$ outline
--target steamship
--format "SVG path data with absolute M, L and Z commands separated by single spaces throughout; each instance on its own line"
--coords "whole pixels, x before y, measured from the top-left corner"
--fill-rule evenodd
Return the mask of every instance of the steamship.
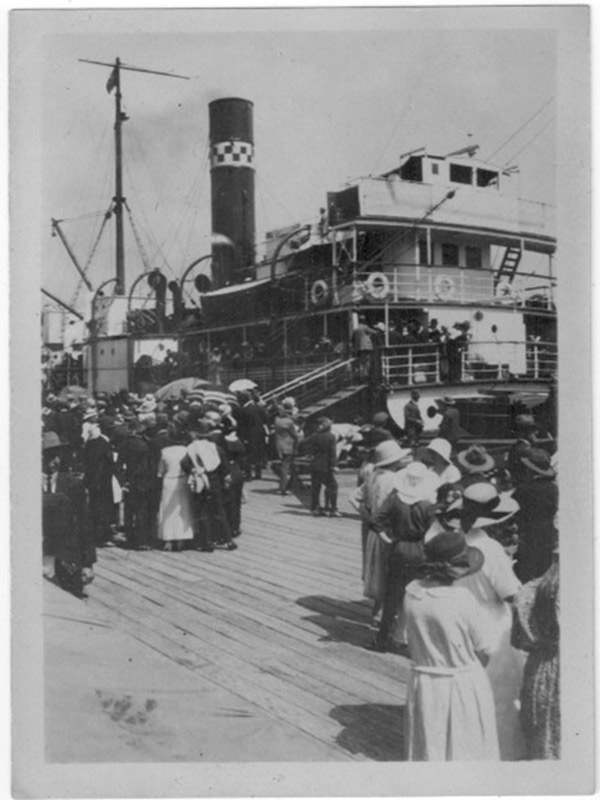
M 192 376 L 214 380 L 226 386 L 243 377 L 255 382 L 267 400 L 293 394 L 306 416 L 325 414 L 345 423 L 384 408 L 402 426 L 402 408 L 417 387 L 427 428 L 438 426 L 437 400 L 450 394 L 459 406 L 465 435 L 491 439 L 505 437 L 509 419 L 526 408 L 541 416 L 550 432 L 555 424 L 553 383 L 557 365 L 556 337 L 554 209 L 549 205 L 520 198 L 515 173 L 479 159 L 477 144 L 443 155 L 424 148 L 405 153 L 386 173 L 356 179 L 339 190 L 328 192 L 311 220 L 267 233 L 265 252 L 257 259 L 255 238 L 253 102 L 229 96 L 209 103 L 210 167 L 213 242 L 211 252 L 183 269 L 178 280 L 170 280 L 157 268 L 138 276 L 131 286 L 109 297 L 96 293 L 92 309 L 91 333 L 85 345 L 89 387 L 96 391 L 130 390 L 143 393 L 176 378 Z M 366 375 L 358 370 L 352 334 L 362 316 L 373 332 L 374 352 Z M 153 291 L 153 308 L 134 308 L 136 293 L 143 281 Z

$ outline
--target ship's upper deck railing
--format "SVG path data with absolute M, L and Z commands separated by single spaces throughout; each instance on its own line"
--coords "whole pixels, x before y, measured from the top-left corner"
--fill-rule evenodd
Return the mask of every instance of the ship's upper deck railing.
M 314 282 L 306 288 L 306 309 L 323 306 L 331 302 L 335 305 L 355 305 L 361 303 L 378 304 L 437 303 L 474 305 L 472 304 L 522 307 L 529 306 L 545 310 L 553 310 L 556 281 L 548 276 L 532 273 L 518 273 L 512 281 L 498 280 L 492 270 L 435 265 L 427 266 L 412 264 L 397 265 L 386 263 L 371 272 L 356 272 L 352 275 L 333 276 Z

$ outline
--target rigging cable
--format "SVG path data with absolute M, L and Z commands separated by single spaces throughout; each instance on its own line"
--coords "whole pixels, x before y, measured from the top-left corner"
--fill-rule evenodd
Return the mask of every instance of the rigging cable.
M 554 118 L 551 118 L 541 130 L 531 139 L 516 153 L 506 162 L 504 166 L 508 165 L 537 139 L 541 136 L 550 125 L 554 122 Z
M 501 150 L 511 141 L 531 122 L 555 99 L 555 96 L 553 95 L 524 123 L 498 148 L 486 160 L 491 161 L 496 155 Z

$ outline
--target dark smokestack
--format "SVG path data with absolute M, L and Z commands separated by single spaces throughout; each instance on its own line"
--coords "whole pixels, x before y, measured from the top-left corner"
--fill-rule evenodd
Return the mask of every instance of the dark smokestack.
M 217 242 L 213 243 L 213 283 L 215 288 L 231 282 L 239 282 L 246 273 L 246 269 L 254 263 L 255 253 L 254 158 L 253 122 L 253 103 L 239 98 L 224 98 L 209 103 L 211 166 L 212 217 L 212 232 L 230 240 L 233 246 Z

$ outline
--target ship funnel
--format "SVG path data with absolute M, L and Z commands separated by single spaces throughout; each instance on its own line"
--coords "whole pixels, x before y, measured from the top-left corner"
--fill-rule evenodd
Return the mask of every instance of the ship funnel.
M 255 258 L 254 146 L 253 135 L 253 102 L 238 98 L 222 98 L 209 103 L 209 127 L 211 170 L 212 230 L 212 269 L 213 287 L 218 288 L 228 284 L 241 282 L 248 274 L 248 268 L 253 265 Z

